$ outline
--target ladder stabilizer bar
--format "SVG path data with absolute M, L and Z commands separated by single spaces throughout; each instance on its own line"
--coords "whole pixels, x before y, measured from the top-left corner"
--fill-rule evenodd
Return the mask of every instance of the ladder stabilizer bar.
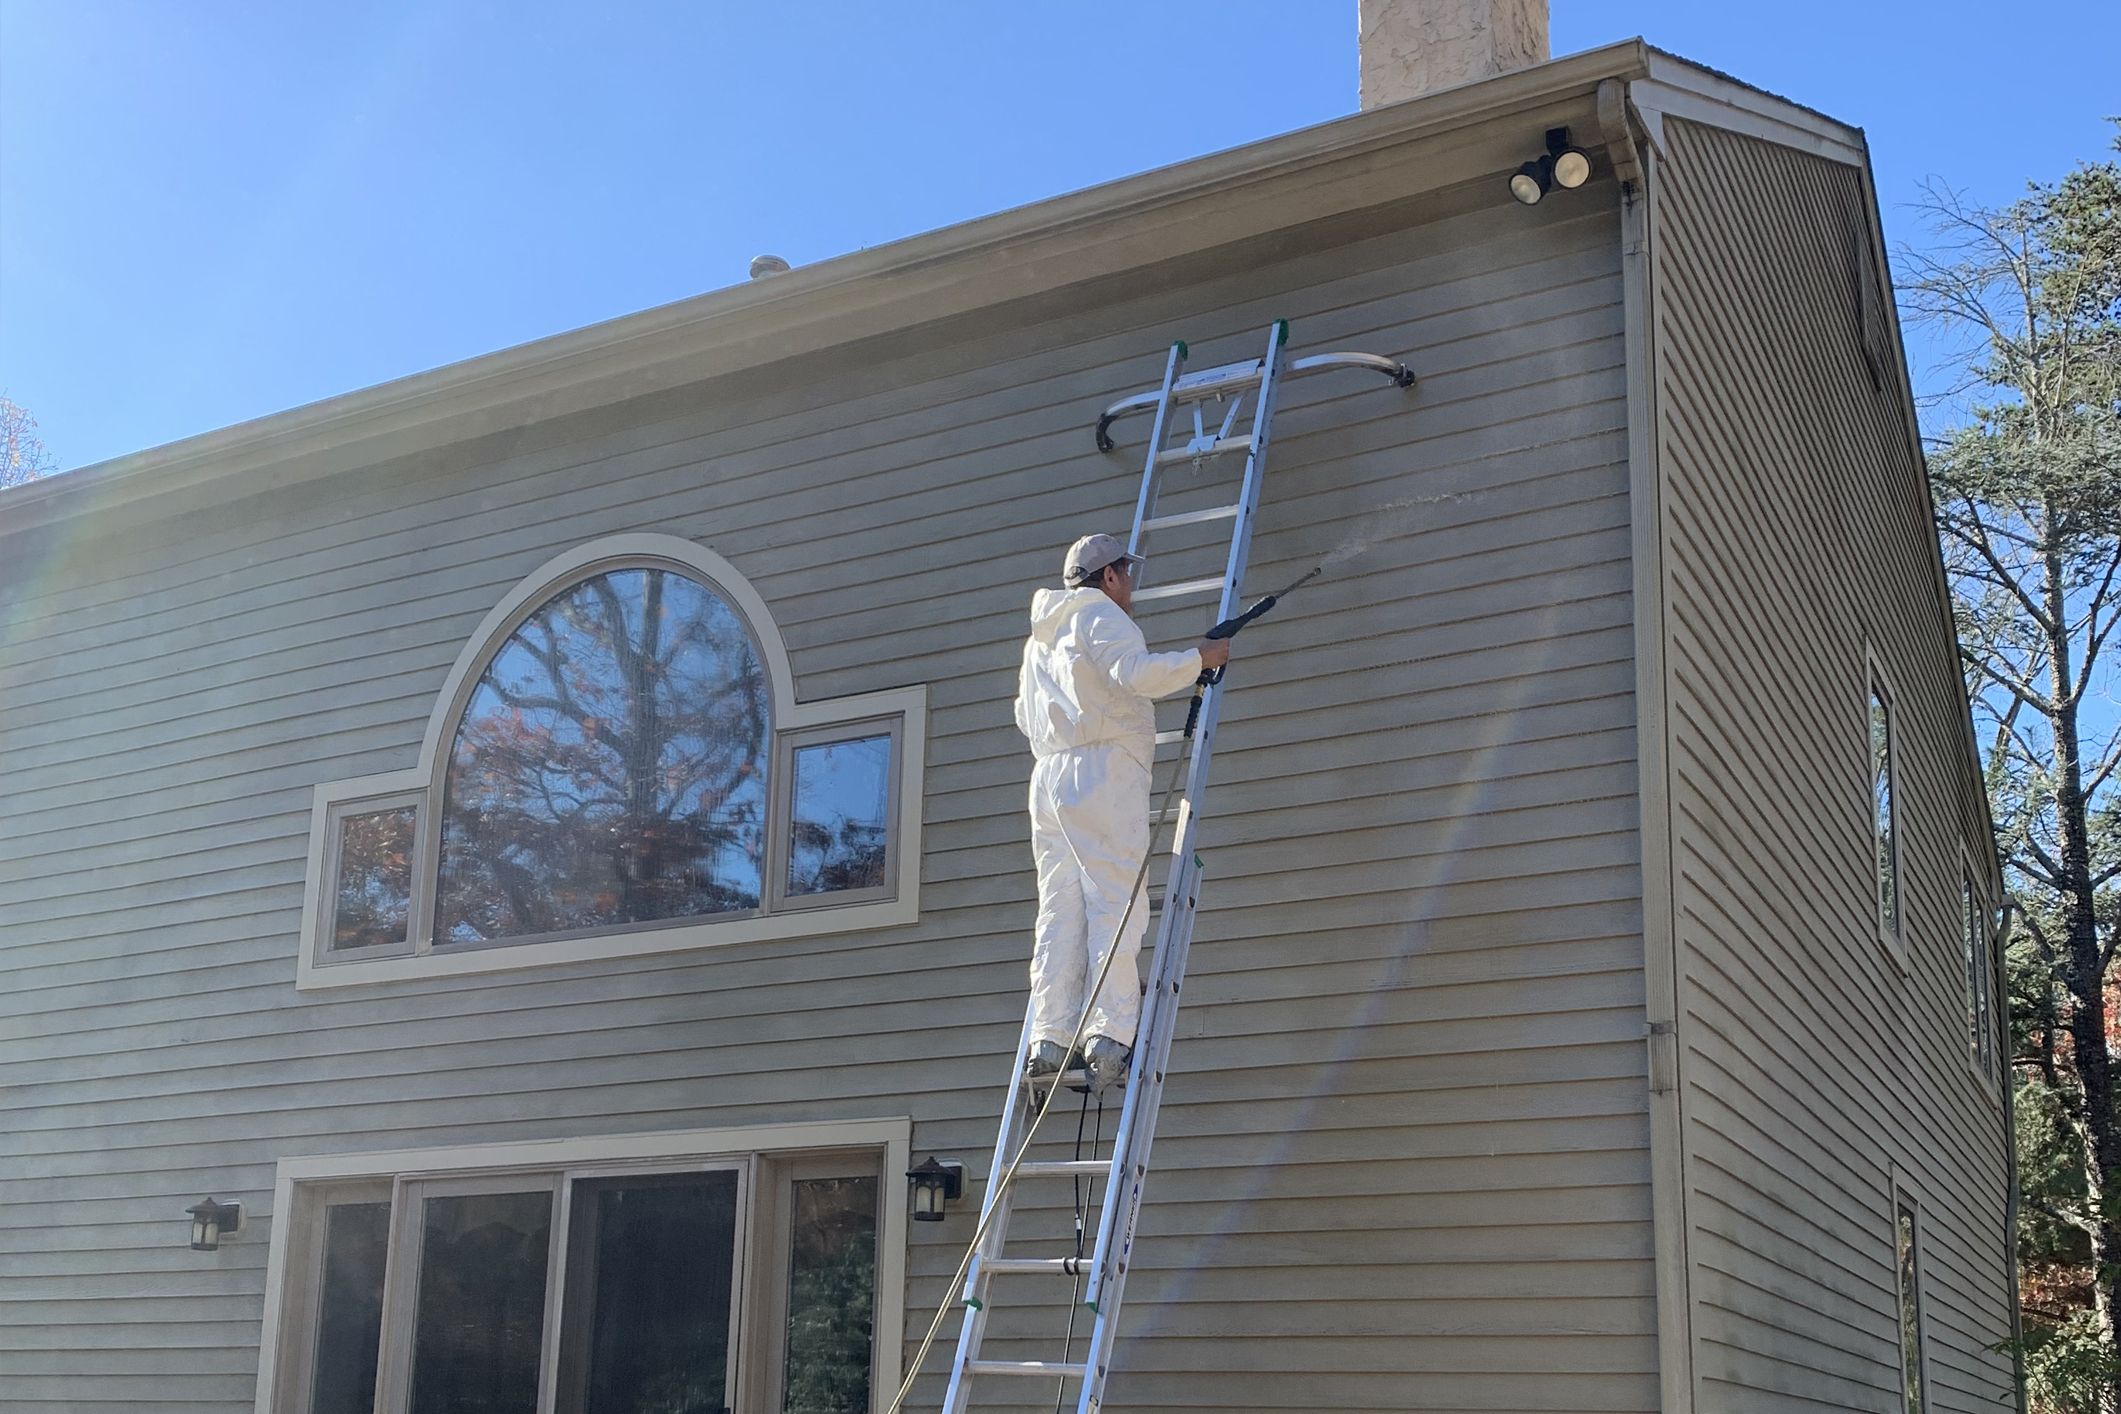
M 1172 387 L 1172 401 L 1199 401 L 1243 391 L 1259 384 L 1264 360 L 1251 360 L 1204 370 L 1177 380 Z M 1400 388 L 1413 387 L 1417 376 L 1400 361 L 1362 352 L 1329 352 L 1292 359 L 1285 366 L 1284 377 L 1339 368 L 1367 369 L 1384 375 Z M 1161 388 L 1147 390 L 1111 404 L 1100 416 L 1095 432 L 1098 450 L 1109 453 L 1117 448 L 1109 430 L 1115 420 L 1131 413 L 1157 407 L 1164 396 Z

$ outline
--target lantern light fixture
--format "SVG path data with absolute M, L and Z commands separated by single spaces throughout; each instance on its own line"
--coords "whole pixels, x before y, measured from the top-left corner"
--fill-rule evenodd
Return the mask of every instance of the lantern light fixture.
M 239 1203 L 222 1203 L 210 1196 L 186 1210 L 191 1219 L 191 1249 L 199 1251 L 218 1251 L 222 1236 L 235 1234 L 241 1231 L 243 1220 L 243 1205 Z
M 965 1165 L 958 1160 L 939 1160 L 931 1156 L 906 1173 L 911 1193 L 914 1221 L 943 1222 L 945 1204 L 963 1196 Z

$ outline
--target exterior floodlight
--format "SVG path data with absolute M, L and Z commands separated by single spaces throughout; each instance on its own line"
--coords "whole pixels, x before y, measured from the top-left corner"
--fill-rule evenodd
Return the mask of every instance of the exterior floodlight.
M 1524 164 L 1509 179 L 1509 191 L 1517 201 L 1528 206 L 1537 204 L 1551 187 L 1553 179 L 1553 159 L 1544 157 Z
M 965 1168 L 961 1162 L 953 1160 L 939 1161 L 931 1156 L 906 1173 L 911 1191 L 914 1221 L 941 1222 L 945 1216 L 944 1209 L 946 1202 L 962 1197 Z
M 1591 164 L 1588 154 L 1569 144 L 1569 131 L 1566 127 L 1548 130 L 1546 137 L 1549 161 L 1554 182 L 1565 189 L 1573 189 L 1583 186 L 1590 176 Z
M 1569 143 L 1569 128 L 1547 129 L 1545 136 L 1547 150 L 1545 154 L 1520 166 L 1509 179 L 1509 188 L 1514 199 L 1527 206 L 1536 204 L 1556 186 L 1571 190 L 1584 186 L 1591 174 L 1591 160 L 1589 154 Z

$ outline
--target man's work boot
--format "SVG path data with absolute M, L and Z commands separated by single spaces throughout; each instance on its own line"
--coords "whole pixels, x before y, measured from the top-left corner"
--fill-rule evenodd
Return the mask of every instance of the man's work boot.
M 1057 1074 L 1065 1068 L 1070 1056 L 1060 1044 L 1049 1040 L 1040 1040 L 1032 1044 L 1025 1066 L 1025 1077 L 1034 1079 Z
M 1123 1086 L 1126 1080 L 1132 1049 L 1110 1037 L 1092 1036 L 1086 1044 L 1084 1053 L 1093 1092 L 1101 1093 L 1115 1086 Z

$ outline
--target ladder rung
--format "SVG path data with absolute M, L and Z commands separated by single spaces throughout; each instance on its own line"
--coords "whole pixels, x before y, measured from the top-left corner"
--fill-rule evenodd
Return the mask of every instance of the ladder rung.
M 1016 1177 L 1049 1178 L 1085 1176 L 1103 1176 L 1110 1172 L 1109 1160 L 1073 1160 L 1063 1161 L 1025 1162 L 1017 1167 Z
M 1019 1258 L 996 1257 L 986 1259 L 983 1265 L 988 1273 L 994 1275 L 1074 1275 L 1086 1272 L 1090 1265 L 1089 1257 L 1047 1258 Z
M 973 1360 L 965 1362 L 967 1371 L 974 1375 L 997 1375 L 1083 1379 L 1087 1373 L 1087 1364 L 1081 1363 L 1026 1361 L 1019 1362 L 1003 1361 Z
M 1152 586 L 1135 591 L 1133 598 L 1135 602 L 1151 601 L 1221 591 L 1224 583 L 1221 576 L 1177 582 L 1168 585 Z
M 1190 441 L 1184 445 L 1167 448 L 1158 454 L 1155 462 L 1159 467 L 1209 458 L 1240 450 L 1249 451 L 1253 445 L 1253 436 L 1247 433 L 1218 438 L 1208 442 Z
M 1187 401 L 1222 396 L 1234 391 L 1255 386 L 1260 382 L 1264 366 L 1261 359 L 1250 359 L 1206 368 L 1180 376 L 1173 384 L 1173 401 Z M 1153 403 L 1155 394 L 1149 394 Z
M 1182 729 L 1173 729 L 1168 731 L 1160 731 L 1155 734 L 1155 745 L 1160 746 L 1181 742 L 1187 739 Z
M 1224 519 L 1234 518 L 1240 510 L 1240 505 L 1232 504 L 1201 510 L 1177 513 L 1152 518 L 1142 522 L 1141 531 L 1146 532 L 1160 530 Z

